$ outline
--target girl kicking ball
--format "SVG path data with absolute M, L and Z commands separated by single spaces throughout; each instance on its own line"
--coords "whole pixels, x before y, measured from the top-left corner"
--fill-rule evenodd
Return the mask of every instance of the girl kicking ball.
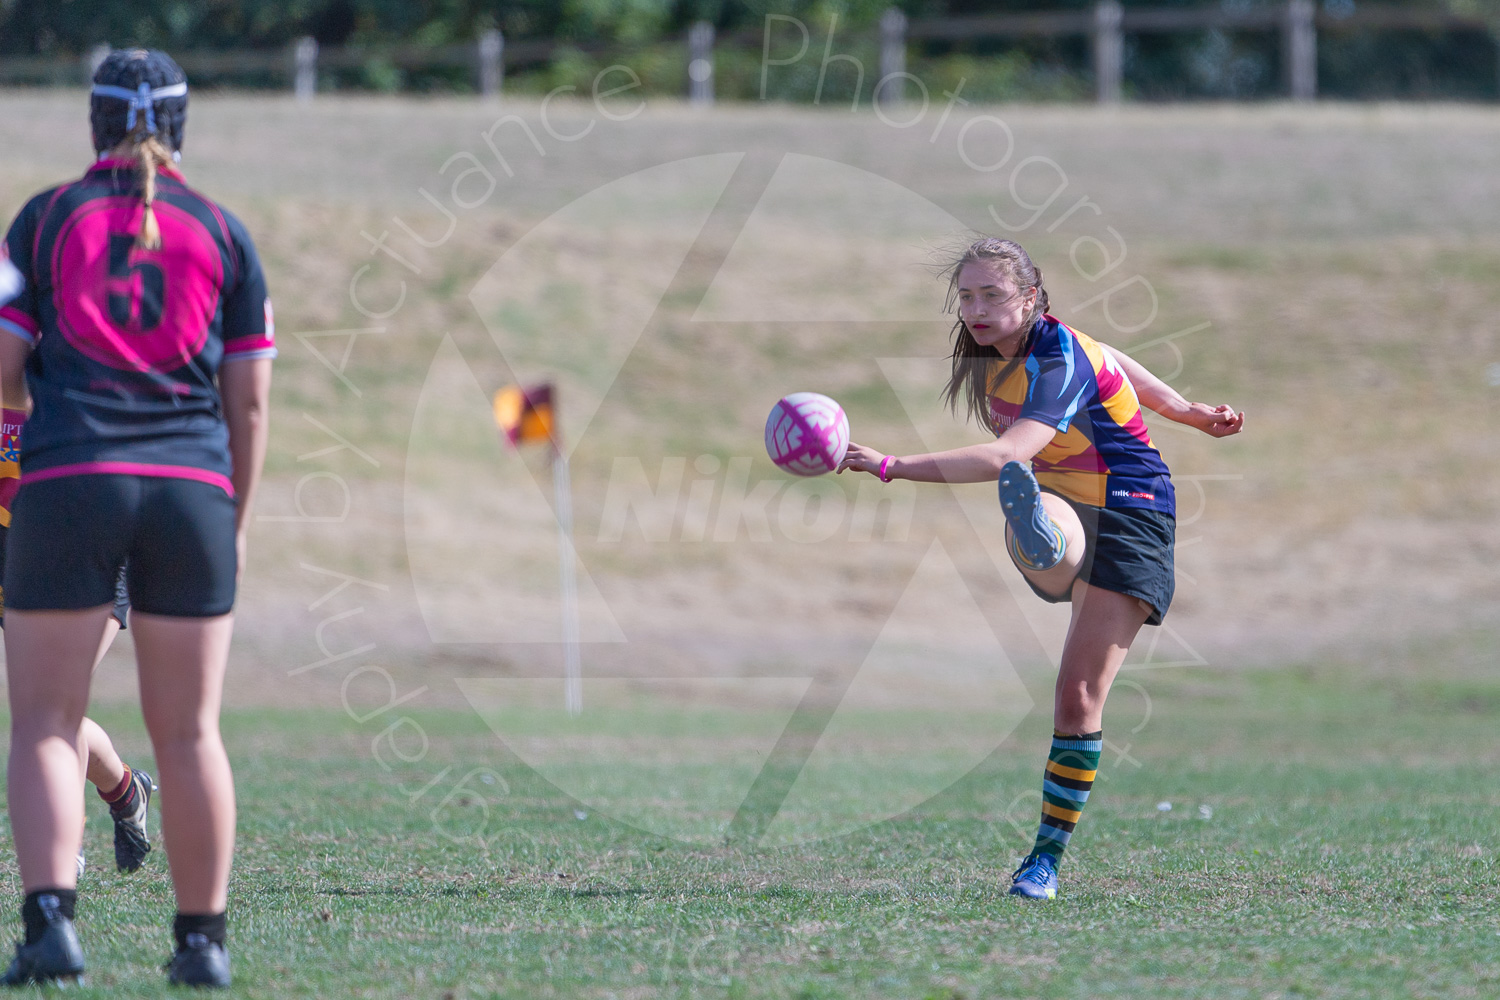
M 1109 688 L 1142 624 L 1159 625 L 1171 603 L 1174 587 L 1175 502 L 1170 475 L 1143 422 L 1140 404 L 1218 438 L 1240 432 L 1244 417 L 1229 407 L 1190 403 L 1139 365 L 1051 317 L 1042 275 L 1020 244 L 988 237 L 970 245 L 951 267 L 949 307 L 958 306 L 946 399 L 955 411 L 961 398 L 968 414 L 998 437 L 992 442 L 931 454 L 893 457 L 852 442 L 839 470 L 854 469 L 888 480 L 965 483 L 998 481 L 1009 554 L 1034 591 L 1047 602 L 1072 602 L 1072 615 L 1055 686 L 1054 737 L 1044 773 L 1042 816 L 1034 847 L 1012 877 L 1011 893 L 1030 898 L 1055 898 L 1058 866 L 1088 798 L 1102 748 L 1102 712 Z
M 7 797 L 24 898 L 24 938 L 0 983 L 11 985 L 75 978 L 85 966 L 73 923 L 81 816 L 80 735 L 93 665 L 110 625 L 119 573 L 125 567 L 143 710 L 162 785 L 161 821 L 177 907 L 169 981 L 206 987 L 230 984 L 225 906 L 236 824 L 232 776 L 219 731 L 219 711 L 246 525 L 265 452 L 273 333 L 265 283 L 252 242 L 240 222 L 187 184 L 176 168 L 186 116 L 187 84 L 181 68 L 161 51 L 117 50 L 104 59 L 93 79 L 90 120 L 98 160 L 81 178 L 33 197 L 10 228 L 4 246 L 25 287 L 0 313 L 0 375 L 5 399 L 20 398 L 22 369 L 33 405 L 20 440 L 20 485 L 12 503 L 3 584 L 12 735 Z

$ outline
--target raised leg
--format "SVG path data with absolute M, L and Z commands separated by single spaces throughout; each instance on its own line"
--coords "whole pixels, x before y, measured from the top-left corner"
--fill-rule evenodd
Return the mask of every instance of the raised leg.
M 118 787 L 124 776 L 124 766 L 105 731 L 90 719 L 85 718 L 82 723 L 82 736 L 86 754 L 86 779 L 101 790 L 109 790 Z M 102 639 L 94 660 L 95 670 L 120 630 L 120 624 L 112 615 L 106 623 Z
M 81 737 L 86 766 L 86 779 L 102 791 L 108 792 L 118 787 L 123 779 L 125 765 L 115 750 L 106 732 L 94 721 L 86 717 L 81 722 Z
M 1076 512 L 1061 498 L 1053 494 L 1042 493 L 1040 499 L 1053 523 L 1061 530 L 1066 543 L 1066 548 L 1062 559 L 1054 566 L 1044 570 L 1033 569 L 1017 557 L 1013 532 L 1008 524 L 1006 530 L 1007 550 L 1011 553 L 1013 562 L 1022 573 L 1045 593 L 1059 597 L 1068 593 L 1077 576 L 1085 555 L 1085 533 Z

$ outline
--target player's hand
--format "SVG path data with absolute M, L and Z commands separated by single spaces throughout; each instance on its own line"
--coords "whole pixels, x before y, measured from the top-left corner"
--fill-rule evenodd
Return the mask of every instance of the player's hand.
M 874 450 L 864 446 L 851 442 L 843 460 L 836 471 L 839 475 L 846 470 L 852 470 L 864 472 L 878 476 L 881 462 L 886 457 L 886 453 Z
M 236 535 L 235 543 L 236 547 L 237 564 L 236 569 L 236 586 L 238 587 L 245 568 L 247 541 L 245 531 L 238 531 Z
M 1191 405 L 1193 410 L 1193 425 L 1205 433 L 1218 439 L 1239 433 L 1243 427 L 1245 413 L 1236 411 L 1226 403 L 1211 408 L 1205 404 L 1195 403 Z

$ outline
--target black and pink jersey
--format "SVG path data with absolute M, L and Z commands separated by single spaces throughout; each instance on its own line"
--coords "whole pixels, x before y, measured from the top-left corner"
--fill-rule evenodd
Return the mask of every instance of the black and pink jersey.
M 82 473 L 121 473 L 198 479 L 231 489 L 228 437 L 215 376 L 224 359 L 275 356 L 271 307 L 257 254 L 243 225 L 214 202 L 189 188 L 176 171 L 159 170 L 153 210 L 162 236 L 159 250 L 136 246 L 143 212 L 137 166 L 130 160 L 102 160 L 77 181 L 41 193 L 29 201 L 10 228 L 3 249 L 25 281 L 19 295 L 0 308 L 0 333 L 18 336 L 34 345 L 25 373 L 34 405 L 20 440 L 22 483 Z

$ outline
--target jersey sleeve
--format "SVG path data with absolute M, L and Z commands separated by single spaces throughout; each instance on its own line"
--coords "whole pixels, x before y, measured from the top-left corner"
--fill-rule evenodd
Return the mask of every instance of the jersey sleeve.
M 32 261 L 35 229 L 38 212 L 34 198 L 13 222 L 0 249 L 0 331 L 19 337 L 30 344 L 35 344 L 40 330 L 40 317 L 36 283 Z
M 1068 332 L 1059 326 L 1055 337 L 1049 337 L 1027 358 L 1028 380 L 1027 395 L 1021 406 L 1018 419 L 1032 419 L 1047 425 L 1060 433 L 1065 433 L 1080 410 L 1086 407 L 1091 389 L 1092 364 L 1080 346 Z
M 274 336 L 274 319 L 263 271 L 256 251 L 248 232 L 239 220 L 226 212 L 225 216 L 231 241 L 230 250 L 236 261 L 236 279 L 232 287 L 227 287 L 224 294 L 222 335 L 224 344 L 224 359 L 274 358 L 277 353 Z

